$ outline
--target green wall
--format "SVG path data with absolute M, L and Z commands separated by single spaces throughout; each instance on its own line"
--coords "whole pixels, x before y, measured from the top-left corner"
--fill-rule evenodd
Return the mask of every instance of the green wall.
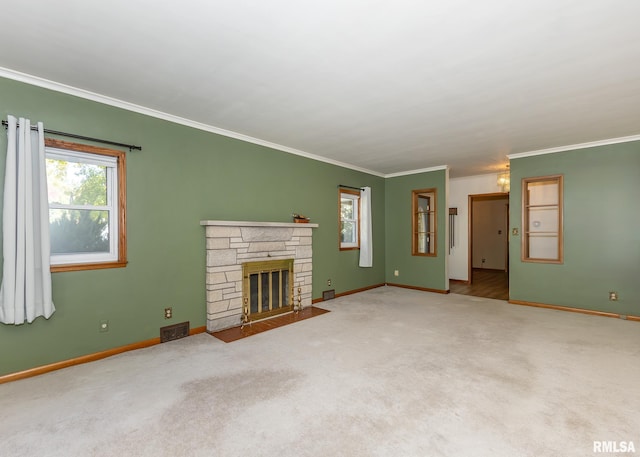
M 521 236 L 511 236 L 510 249 L 510 299 L 640 316 L 640 205 L 638 201 L 640 194 L 640 142 L 631 142 L 566 152 L 515 159 L 511 161 L 510 225 L 521 232 L 521 178 L 560 174 L 564 174 L 564 264 L 544 264 L 521 262 Z M 616 303 L 608 300 L 609 291 L 618 291 L 620 298 Z
M 320 298 L 329 278 L 337 294 L 387 282 L 427 289 L 447 290 L 446 206 L 447 170 L 441 170 L 386 179 L 248 143 L 60 93 L 0 78 L 0 118 L 10 114 L 44 122 L 47 128 L 142 145 L 143 151 L 127 152 L 127 203 L 128 267 L 120 269 L 53 273 L 53 296 L 57 311 L 49 321 L 39 317 L 34 323 L 17 326 L 0 324 L 0 376 L 7 374 L 157 337 L 161 326 L 189 320 L 192 327 L 205 326 L 205 273 L 204 232 L 200 219 L 275 221 L 289 221 L 293 211 L 307 215 L 321 227 L 314 229 L 313 298 Z M 511 160 L 510 227 L 520 229 L 521 197 L 519 183 L 523 177 L 564 174 L 564 265 L 524 263 L 520 261 L 520 237 L 510 237 L 510 289 L 511 299 L 639 315 L 640 217 L 637 200 L 640 193 L 640 142 L 635 142 Z M 358 268 L 358 251 L 338 251 L 338 184 L 372 187 L 374 268 Z M 438 226 L 437 257 L 411 256 L 411 190 L 432 187 L 438 188 Z M 7 132 L 0 128 L 0 175 L 3 179 Z M 170 322 L 163 319 L 163 308 L 173 306 L 174 317 Z M 99 333 L 99 321 L 109 319 L 110 331 Z M 607 301 L 611 289 L 620 293 L 619 302 Z
M 445 237 L 447 216 L 446 197 L 446 190 L 447 170 L 442 170 L 390 178 L 386 179 L 386 270 L 385 274 L 386 282 L 422 288 L 441 290 L 448 290 L 447 264 L 446 259 L 447 254 Z M 437 188 L 437 257 L 412 256 L 412 229 L 411 225 L 412 217 L 412 190 L 431 188 Z M 399 270 L 399 276 L 394 276 L 394 270 Z
M 53 296 L 57 311 L 49 320 L 38 318 L 34 323 L 16 326 L 0 324 L 0 375 L 14 372 L 157 337 L 161 326 L 189 320 L 192 328 L 205 325 L 205 272 L 204 229 L 198 222 L 205 219 L 228 220 L 291 221 L 292 212 L 304 213 L 321 226 L 314 230 L 313 298 L 320 297 L 330 278 L 337 293 L 383 283 L 385 274 L 385 183 L 383 178 L 290 154 L 10 80 L 0 79 L 0 118 L 10 114 L 44 122 L 46 128 L 141 145 L 142 151 L 127 152 L 127 207 L 128 267 L 119 269 L 53 273 Z M 338 184 L 372 187 L 374 268 L 358 268 L 358 251 L 338 251 Z M 4 180 L 4 160 L 6 152 L 6 131 L 0 128 L 0 175 Z M 109 319 L 110 332 L 98 333 L 99 320 Z M 163 308 L 173 306 L 174 317 L 170 322 L 163 319 Z

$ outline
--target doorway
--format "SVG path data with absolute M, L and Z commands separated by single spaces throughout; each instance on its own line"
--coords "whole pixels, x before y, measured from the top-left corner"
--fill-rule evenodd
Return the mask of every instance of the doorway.
M 493 193 L 487 194 L 469 195 L 469 235 L 468 282 L 464 284 L 458 284 L 450 291 L 457 293 L 505 300 L 509 299 L 508 281 L 509 267 L 509 239 L 508 235 L 509 203 L 509 193 Z

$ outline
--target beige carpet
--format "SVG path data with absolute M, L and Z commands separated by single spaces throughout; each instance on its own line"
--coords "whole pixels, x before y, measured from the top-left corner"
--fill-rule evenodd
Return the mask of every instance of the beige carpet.
M 593 456 L 593 440 L 633 442 L 640 449 L 640 323 L 507 304 L 501 301 L 458 295 L 442 295 L 385 287 L 321 303 L 330 313 L 227 344 L 203 334 L 17 382 L 0 385 L 0 455 L 7 457 L 29 456 L 413 456 Z

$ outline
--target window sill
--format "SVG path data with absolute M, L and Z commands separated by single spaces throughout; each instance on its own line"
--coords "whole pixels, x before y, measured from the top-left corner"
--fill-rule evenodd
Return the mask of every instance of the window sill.
M 547 259 L 527 258 L 521 258 L 522 263 L 530 263 L 549 264 L 563 264 L 563 259 Z
M 51 265 L 50 270 L 52 273 L 63 272 L 76 271 L 93 270 L 102 269 L 119 268 L 123 268 L 127 266 L 128 261 L 117 261 L 115 262 L 92 263 L 80 264 L 71 264 Z

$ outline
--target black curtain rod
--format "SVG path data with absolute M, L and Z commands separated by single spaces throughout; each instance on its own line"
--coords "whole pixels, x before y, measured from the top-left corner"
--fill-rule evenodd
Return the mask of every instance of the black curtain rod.
M 100 139 L 85 136 L 69 133 L 51 130 L 45 128 L 43 133 L 48 134 L 62 136 L 77 139 L 102 143 L 111 145 L 116 146 L 129 148 L 130 151 L 135 150 L 142 150 L 141 146 L 127 144 Z M 8 127 L 8 123 L 6 120 L 2 120 L 2 125 L 6 128 Z M 31 130 L 37 131 L 37 125 L 31 126 Z
M 363 190 L 363 188 L 359 187 L 348 186 L 346 185 L 339 184 L 338 187 L 343 188 L 347 188 L 357 190 Z

